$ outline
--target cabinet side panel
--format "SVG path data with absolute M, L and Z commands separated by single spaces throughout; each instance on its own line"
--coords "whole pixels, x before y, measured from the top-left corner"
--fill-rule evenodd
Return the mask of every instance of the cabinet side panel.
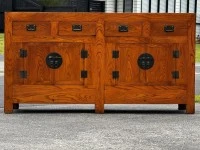
M 190 75 L 187 79 L 187 99 L 186 112 L 189 114 L 193 114 L 195 111 L 195 101 L 194 97 L 195 93 L 195 60 L 195 21 L 195 17 L 194 13 L 191 17 L 190 21 L 188 22 L 188 26 L 190 27 L 188 31 L 188 49 L 186 54 L 187 58 L 187 70 Z
M 9 13 L 5 13 L 5 49 L 4 53 L 5 65 L 4 84 L 4 112 L 7 113 L 11 113 L 13 110 L 12 92 L 13 76 L 13 72 L 14 68 L 13 68 L 15 61 L 14 63 L 12 49 L 11 47 L 12 43 L 11 39 L 12 35 L 12 19 L 9 17 L 11 17 Z

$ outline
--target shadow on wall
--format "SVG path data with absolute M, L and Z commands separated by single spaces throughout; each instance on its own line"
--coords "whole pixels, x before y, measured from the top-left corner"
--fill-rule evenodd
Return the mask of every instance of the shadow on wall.
M 4 81 L 3 83 L 4 79 L 4 76 L 2 75 L 0 77 L 0 108 L 3 108 L 4 100 Z M 3 73 L 0 73 L 1 74 Z
M 199 44 L 200 44 L 200 35 L 197 35 L 196 39 L 196 43 Z

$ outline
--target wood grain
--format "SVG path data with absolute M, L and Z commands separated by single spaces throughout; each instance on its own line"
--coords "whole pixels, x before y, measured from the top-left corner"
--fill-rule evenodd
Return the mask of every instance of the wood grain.
M 167 21 L 152 22 L 151 25 L 151 36 L 187 36 L 187 34 L 188 28 L 187 23 L 183 22 L 172 22 L 165 20 Z M 167 25 L 173 25 L 174 27 L 174 32 L 166 32 L 165 33 L 164 28 Z
M 112 55 L 113 51 L 116 51 L 114 50 L 118 51 L 118 49 L 116 49 L 116 45 L 117 44 L 113 43 L 106 42 L 106 47 L 105 52 L 106 50 L 105 57 L 105 77 L 104 82 L 105 80 L 105 85 L 114 85 L 116 84 L 116 80 L 114 80 L 112 76 L 112 72 L 116 70 L 116 63 L 117 59 L 113 58 Z
M 23 58 L 20 58 L 24 60 L 24 70 L 27 71 L 27 78 L 24 78 L 24 84 L 53 84 L 53 72 L 46 64 L 46 59 L 47 55 L 51 52 L 51 49 L 53 45 L 53 43 L 24 43 L 22 46 L 23 49 L 27 50 L 27 57 Z
M 170 45 L 166 44 L 150 44 L 152 45 L 147 45 L 147 50 L 146 52 L 152 55 L 154 59 L 154 63 L 153 67 L 147 70 L 146 71 L 146 83 L 149 85 L 174 85 L 175 83 L 175 79 L 172 78 L 172 72 L 175 71 L 175 61 L 173 58 L 173 50 L 174 50 Z
M 55 78 L 55 84 L 70 85 L 83 85 L 83 80 L 80 75 L 81 74 L 81 70 L 83 70 L 83 61 L 80 56 L 80 53 L 83 48 L 83 43 L 60 43 L 55 45 L 54 44 L 53 51 L 59 53 L 63 59 L 63 62 L 59 69 L 54 69 L 55 75 L 54 80 Z
M 36 22 L 15 22 L 15 21 L 11 24 L 13 24 L 12 27 L 13 25 L 12 31 L 13 29 L 13 35 L 19 36 L 23 35 L 24 36 L 35 36 L 37 37 L 43 35 L 51 35 L 51 23 L 49 22 L 42 22 L 44 21 Z M 36 31 L 27 31 L 26 26 L 32 24 L 36 25 Z
M 84 67 L 83 65 L 84 69 L 82 70 L 87 70 L 88 74 L 88 77 L 84 79 L 84 86 L 86 87 L 90 86 L 97 87 L 96 78 L 98 78 L 97 72 L 96 71 L 96 67 L 97 59 L 96 59 L 98 55 L 98 52 L 96 48 L 95 44 L 91 43 L 86 43 L 84 46 L 84 50 L 88 51 L 88 57 L 84 59 L 83 58 Z
M 5 61 L 4 66 L 5 64 L 4 77 L 4 112 L 7 113 L 12 113 L 13 111 L 13 106 L 12 95 L 13 91 L 12 90 L 13 78 L 13 73 L 15 69 L 14 68 L 14 63 L 15 63 L 13 58 L 14 53 L 12 51 L 12 43 L 11 39 L 12 33 L 12 21 L 8 13 L 5 13 L 5 23 L 6 21 L 5 31 L 6 35 L 5 33 L 5 58 L 4 56 Z
M 96 59 L 96 70 L 97 76 L 96 80 L 97 84 L 97 91 L 98 89 L 97 97 L 95 105 L 95 112 L 98 113 L 104 113 L 104 96 L 105 92 L 104 94 L 105 72 L 104 68 L 105 66 L 105 45 L 104 32 L 105 34 L 104 25 L 104 21 L 102 17 L 101 16 L 97 22 L 96 36 L 96 40 L 95 44 L 97 52 Z
M 130 13 L 76 13 L 42 12 L 10 12 L 6 14 L 5 20 L 6 24 L 5 29 L 5 82 L 4 113 L 12 113 L 13 107 L 21 103 L 31 103 L 54 104 L 60 103 L 65 104 L 95 104 L 95 113 L 104 113 L 104 104 L 177 104 L 186 106 L 186 113 L 191 114 L 195 113 L 194 92 L 194 64 L 195 50 L 194 46 L 195 28 L 195 14 L 148 14 L 142 13 L 138 14 Z M 52 52 L 59 53 L 63 59 L 63 63 L 59 69 L 50 69 L 46 64 L 46 56 Z M 147 70 L 140 69 L 137 63 L 137 59 L 143 53 L 148 53 L 152 55 L 155 61 L 153 67 Z M 37 30 L 33 32 L 26 30 L 26 24 L 37 24 Z M 72 31 L 72 25 L 81 23 L 82 27 L 82 32 L 76 32 Z M 164 32 L 164 25 L 175 25 L 174 32 Z M 118 25 L 128 25 L 129 32 L 119 32 Z M 27 57 L 23 58 L 19 57 L 19 52 L 21 48 L 27 50 Z M 18 75 L 20 70 L 25 70 L 28 74 L 27 78 L 22 78 Z M 81 78 L 80 74 L 81 70 L 88 70 L 88 78 Z M 119 58 L 112 58 L 112 50 L 119 50 Z M 173 58 L 173 50 L 180 50 L 180 58 Z M 119 71 L 120 74 L 118 79 L 113 79 L 112 75 L 112 71 Z M 80 54 L 83 49 L 88 51 L 88 57 L 83 59 Z M 172 71 L 179 71 L 179 79 L 173 79 L 172 77 Z
M 186 62 L 187 56 L 188 45 L 184 44 L 176 44 L 174 48 L 174 49 L 178 50 L 180 54 L 178 55 L 180 55 L 179 58 L 175 59 L 176 63 L 176 70 L 179 71 L 179 79 L 176 79 L 176 85 L 184 85 L 188 84 L 185 82 L 187 82 L 187 78 L 190 78 L 190 74 L 188 77 L 188 72 L 186 66 L 187 66 Z
M 58 34 L 61 35 L 95 35 L 96 33 L 96 23 L 94 22 L 81 22 L 75 21 L 77 22 L 59 22 L 58 28 L 59 32 Z M 81 25 L 82 27 L 82 31 L 73 31 L 72 28 L 73 25 Z
M 112 87 L 110 86 L 106 86 L 105 89 L 105 104 L 180 104 L 185 104 L 186 102 L 186 88 L 181 86 L 118 86 Z
M 14 85 L 13 88 L 13 102 L 16 103 L 38 103 L 36 104 L 43 103 L 54 103 L 77 104 L 95 104 L 95 103 L 97 92 L 96 90 L 87 88 L 83 88 L 82 86 L 77 86 L 61 85 L 63 86 L 57 85 Z
M 145 84 L 145 80 L 146 74 L 145 76 L 145 71 L 139 68 L 137 61 L 139 56 L 145 52 L 145 46 L 141 44 L 117 44 L 116 49 L 119 50 L 119 55 L 120 53 L 119 59 L 116 59 L 116 70 L 119 71 L 119 78 L 120 79 L 116 80 L 116 85 L 122 85 L 120 84 L 127 85 L 143 85 Z
M 186 50 L 186 57 L 185 61 L 187 61 L 188 62 L 186 66 L 187 70 L 189 73 L 189 77 L 187 79 L 187 98 L 186 113 L 190 114 L 194 114 L 195 112 L 195 96 L 194 98 L 195 92 L 195 47 L 194 43 L 195 39 L 195 15 L 191 16 L 190 22 L 188 22 L 189 29 L 188 32 L 188 50 Z
M 122 22 L 118 22 L 118 18 L 116 21 L 117 22 L 105 22 L 105 36 L 121 36 L 119 37 L 128 36 L 141 36 L 142 32 L 142 27 L 143 27 L 141 22 L 124 22 L 123 20 L 119 20 Z M 127 26 L 128 28 L 128 32 L 119 32 L 119 26 Z

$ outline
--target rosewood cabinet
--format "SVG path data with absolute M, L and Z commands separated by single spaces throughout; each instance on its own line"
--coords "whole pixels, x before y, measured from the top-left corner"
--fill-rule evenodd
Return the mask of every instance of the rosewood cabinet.
M 194 113 L 194 48 L 195 18 L 194 14 L 128 14 L 78 13 L 15 13 L 11 12 L 6 14 L 6 23 L 5 74 L 5 90 L 4 109 L 5 113 L 11 113 L 14 109 L 18 109 L 19 103 L 64 104 L 94 104 L 96 113 L 104 113 L 104 104 L 178 104 L 180 110 L 186 109 L 186 113 Z

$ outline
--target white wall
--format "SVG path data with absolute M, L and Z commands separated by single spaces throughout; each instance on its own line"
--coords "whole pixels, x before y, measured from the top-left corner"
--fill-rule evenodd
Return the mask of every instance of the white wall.
M 141 0 L 133 0 L 133 12 L 138 13 L 140 13 L 142 11 L 141 8 Z
M 174 4 L 175 0 L 168 0 L 168 13 L 174 13 Z
M 105 3 L 105 12 L 110 13 L 111 12 L 115 12 L 115 0 L 106 0 Z
M 160 3 L 160 13 L 165 13 L 166 11 L 166 0 L 161 0 Z
M 117 6 L 118 12 L 123 12 L 123 0 L 118 0 L 118 5 Z
M 152 3 L 151 6 L 151 12 L 153 13 L 157 13 L 158 3 L 158 1 L 156 0 L 152 0 L 151 3 Z
M 176 8 L 175 12 L 178 13 L 180 13 L 180 3 L 181 5 L 180 1 L 182 0 L 176 0 Z

